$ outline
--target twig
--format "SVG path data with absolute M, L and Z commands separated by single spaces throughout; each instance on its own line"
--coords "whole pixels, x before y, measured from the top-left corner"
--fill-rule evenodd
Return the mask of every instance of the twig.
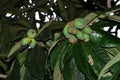
M 107 7 L 110 8 L 111 8 L 111 0 L 107 0 Z
M 38 31 L 38 35 L 46 28 L 55 20 L 51 19 L 50 21 L 43 25 L 43 27 Z
M 0 73 L 0 78 L 6 79 L 7 77 L 7 75 L 1 74 Z

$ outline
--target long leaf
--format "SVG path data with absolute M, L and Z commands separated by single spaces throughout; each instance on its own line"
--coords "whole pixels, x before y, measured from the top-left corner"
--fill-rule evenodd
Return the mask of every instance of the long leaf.
M 60 69 L 59 65 L 59 61 L 58 60 L 55 66 L 53 76 L 53 80 L 63 80 L 63 76 Z
M 114 36 L 109 33 L 102 30 L 94 29 L 94 32 L 90 35 L 91 39 L 92 42 L 97 45 L 104 47 L 115 47 L 120 45 L 120 39 Z
M 54 68 L 58 60 L 60 60 L 60 62 L 63 61 L 61 60 L 63 55 L 67 53 L 66 51 L 66 47 L 69 52 L 68 46 L 69 48 L 69 43 L 66 41 L 64 41 L 62 42 L 54 48 L 55 49 L 51 52 L 50 59 L 50 64 L 52 69 L 54 70 Z
M 99 46 L 98 46 L 95 44 L 89 41 L 90 42 L 84 43 L 84 49 L 86 56 L 87 54 L 88 61 L 91 66 L 96 74 L 99 75 L 99 74 L 101 70 L 104 66 L 110 59 L 108 55 L 107 51 L 106 51 L 102 48 Z
M 17 50 L 21 48 L 21 42 L 19 42 L 15 44 L 10 51 L 8 55 L 8 57 L 11 57 Z
M 101 71 L 98 77 L 98 80 L 100 80 L 104 74 L 108 71 L 108 69 L 116 63 L 120 61 L 120 54 L 117 54 L 114 58 L 105 65 Z
M 73 49 L 73 53 L 76 65 L 77 65 L 79 70 L 86 76 L 87 76 L 88 79 L 93 80 L 97 80 L 97 76 L 91 67 L 88 62 L 88 54 L 86 54 L 86 52 L 85 47 L 83 42 L 77 41 L 79 42 L 75 45 L 74 45 Z
M 25 65 L 28 69 L 32 76 L 38 79 L 40 79 L 44 77 L 45 73 L 45 62 L 46 56 L 45 52 L 43 48 L 37 45 L 37 46 L 32 49 L 30 49 L 27 53 L 25 63 Z
M 77 67 L 77 66 L 74 59 L 73 60 L 73 56 L 71 56 L 65 61 L 64 65 L 63 74 L 64 80 L 85 80 L 85 76 L 81 73 Z

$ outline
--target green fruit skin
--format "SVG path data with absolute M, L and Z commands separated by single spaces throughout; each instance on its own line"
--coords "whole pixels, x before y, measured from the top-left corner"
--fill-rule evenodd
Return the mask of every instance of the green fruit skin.
M 63 32 L 63 33 L 67 39 L 68 38 L 72 35 L 69 33 L 68 32 L 68 26 L 69 28 L 68 24 L 64 27 Z
M 70 43 L 74 44 L 77 43 L 77 38 L 73 35 L 68 39 Z
M 30 43 L 30 39 L 28 38 L 23 38 L 21 41 L 21 45 L 24 46 Z
M 90 36 L 88 34 L 84 34 L 84 41 L 87 42 L 90 40 Z
M 78 18 L 74 20 L 73 23 L 75 27 L 79 29 L 83 29 L 84 26 L 83 26 L 85 22 L 84 19 L 80 18 Z
M 30 48 L 34 48 L 36 46 L 36 42 L 35 39 L 31 39 L 31 42 L 29 46 Z
M 88 26 L 86 26 L 83 30 L 83 32 L 87 34 L 91 34 L 92 33 L 92 29 Z
M 30 38 L 35 38 L 37 34 L 35 30 L 33 29 L 29 29 L 27 33 L 27 36 Z
M 50 40 L 46 42 L 46 45 L 50 47 L 51 45 L 52 47 L 53 42 L 54 41 Z
M 84 33 L 81 31 L 77 30 L 76 37 L 81 40 L 84 40 Z
M 76 30 L 78 30 L 74 27 L 68 27 L 68 32 L 71 34 L 76 34 Z

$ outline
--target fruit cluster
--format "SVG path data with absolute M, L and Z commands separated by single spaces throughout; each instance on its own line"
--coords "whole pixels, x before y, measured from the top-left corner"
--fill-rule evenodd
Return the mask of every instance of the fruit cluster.
M 30 49 L 31 48 L 34 48 L 36 44 L 36 40 L 33 38 L 35 38 L 37 34 L 35 30 L 34 29 L 30 29 L 29 31 L 28 29 L 27 36 L 28 37 L 23 38 L 21 41 L 21 45 L 24 46 L 29 44 Z
M 80 40 L 86 41 L 84 42 L 88 42 L 90 38 L 89 36 L 92 32 L 91 28 L 89 26 L 85 26 L 85 20 L 81 18 L 78 18 L 72 21 L 67 23 L 63 30 L 63 34 L 64 34 L 67 39 L 68 37 L 69 42 L 73 43 L 73 44 L 77 42 L 78 38 Z

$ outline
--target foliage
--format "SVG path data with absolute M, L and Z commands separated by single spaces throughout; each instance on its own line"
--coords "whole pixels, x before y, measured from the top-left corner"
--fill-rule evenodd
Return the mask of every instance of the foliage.
M 117 36 L 117 32 L 120 26 L 120 5 L 116 5 L 119 0 L 112 0 L 109 5 L 108 0 L 87 0 L 87 3 L 83 0 L 29 0 L 0 0 L 0 80 L 120 80 L 120 66 L 119 68 L 120 62 L 120 40 Z M 93 33 L 89 34 L 90 40 L 86 42 L 82 40 L 76 39 L 78 40 L 74 43 L 69 42 L 67 38 L 63 35 L 63 30 L 66 24 L 78 18 L 81 18 L 85 20 L 85 23 L 81 26 L 89 26 Z M 31 40 L 35 40 L 36 47 L 29 47 L 29 42 L 24 45 L 21 45 L 21 40 L 27 37 L 27 33 L 31 28 L 37 32 L 37 37 L 28 38 Z M 115 32 L 110 31 L 115 27 L 113 26 L 117 26 Z M 104 31 L 104 27 L 109 27 L 108 31 Z M 36 19 L 36 13 L 38 13 L 38 19 Z M 36 28 L 37 24 L 40 24 L 39 28 Z M 111 13 L 115 14 L 111 16 Z M 5 16 L 9 14 L 9 16 Z M 76 29 L 79 30 L 81 29 Z

